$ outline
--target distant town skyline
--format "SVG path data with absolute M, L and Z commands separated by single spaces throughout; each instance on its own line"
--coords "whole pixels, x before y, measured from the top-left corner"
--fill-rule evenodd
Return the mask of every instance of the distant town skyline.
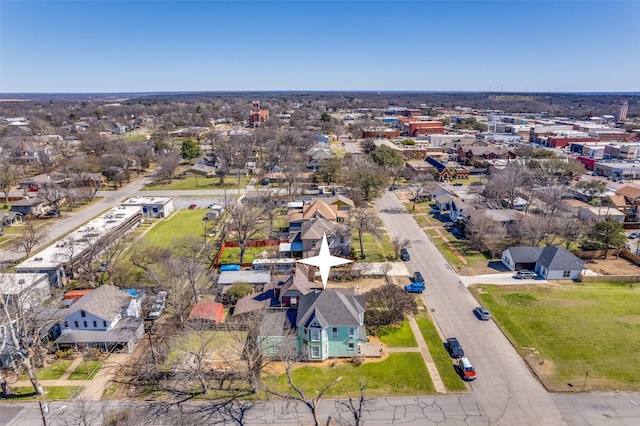
M 0 0 L 0 93 L 88 93 L 202 91 L 453 91 L 556 92 L 640 92 L 640 2 L 628 1 L 276 1 L 24 1 Z

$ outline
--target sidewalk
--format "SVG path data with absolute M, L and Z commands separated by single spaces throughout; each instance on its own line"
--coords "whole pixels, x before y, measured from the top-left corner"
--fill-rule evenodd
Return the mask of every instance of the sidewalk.
M 82 356 L 78 356 L 59 379 L 51 380 L 39 380 L 40 384 L 45 388 L 53 386 L 83 386 L 85 390 L 77 397 L 85 400 L 96 401 L 101 400 L 102 395 L 108 385 L 113 379 L 119 367 L 125 363 L 129 358 L 130 354 L 122 353 L 110 354 L 105 360 L 96 374 L 91 380 L 69 380 L 68 378 L 73 371 L 83 362 Z M 10 385 L 14 387 L 28 387 L 33 386 L 29 380 L 20 380 Z
M 418 325 L 413 315 L 409 315 L 408 318 L 409 324 L 416 340 L 418 344 L 418 348 L 421 353 L 434 385 L 436 392 L 441 393 L 447 393 L 446 387 L 445 387 L 438 370 L 428 349 L 426 342 L 423 337 Z

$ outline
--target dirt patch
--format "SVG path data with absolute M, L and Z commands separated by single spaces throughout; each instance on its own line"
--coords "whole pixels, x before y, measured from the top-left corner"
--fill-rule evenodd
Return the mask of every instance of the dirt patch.
M 597 273 L 605 275 L 640 275 L 640 267 L 621 257 L 609 256 L 606 260 L 602 259 L 594 259 L 585 264 L 585 267 Z
M 358 278 L 360 279 L 349 281 L 329 281 L 327 285 L 328 289 L 346 288 L 353 289 L 356 294 L 363 294 L 372 289 L 377 288 L 387 283 L 386 282 L 385 278 Z M 397 277 L 390 277 L 390 281 L 393 283 Z
M 464 276 L 469 276 L 490 274 L 494 274 L 499 273 L 504 271 L 494 268 L 490 266 L 491 262 L 481 261 L 483 262 L 475 262 L 465 265 L 455 265 L 455 268 L 458 274 Z

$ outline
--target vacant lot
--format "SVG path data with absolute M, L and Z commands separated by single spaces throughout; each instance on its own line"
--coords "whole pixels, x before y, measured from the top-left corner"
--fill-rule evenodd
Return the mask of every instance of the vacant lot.
M 152 245 L 166 247 L 170 247 L 175 239 L 188 236 L 192 236 L 204 238 L 204 228 L 202 219 L 206 213 L 206 209 L 186 209 L 175 212 L 168 220 L 164 220 L 157 223 L 144 235 L 143 239 L 147 244 Z
M 481 302 L 490 310 L 495 320 L 512 341 L 516 349 L 550 390 L 561 391 L 591 389 L 612 390 L 640 390 L 640 362 L 636 362 L 640 348 L 640 285 L 631 286 L 626 284 L 594 283 L 590 284 L 557 284 L 526 286 L 502 286 L 480 285 L 472 288 Z

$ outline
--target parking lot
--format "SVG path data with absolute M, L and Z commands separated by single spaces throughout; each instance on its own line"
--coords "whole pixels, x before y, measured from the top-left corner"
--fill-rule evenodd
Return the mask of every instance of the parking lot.
M 224 206 L 225 202 L 224 197 L 173 197 L 174 206 L 176 210 L 188 209 L 191 205 L 195 205 L 195 208 L 199 208 L 203 209 L 208 207 L 211 204 L 215 204 Z M 231 201 L 234 199 L 228 196 L 227 201 Z

